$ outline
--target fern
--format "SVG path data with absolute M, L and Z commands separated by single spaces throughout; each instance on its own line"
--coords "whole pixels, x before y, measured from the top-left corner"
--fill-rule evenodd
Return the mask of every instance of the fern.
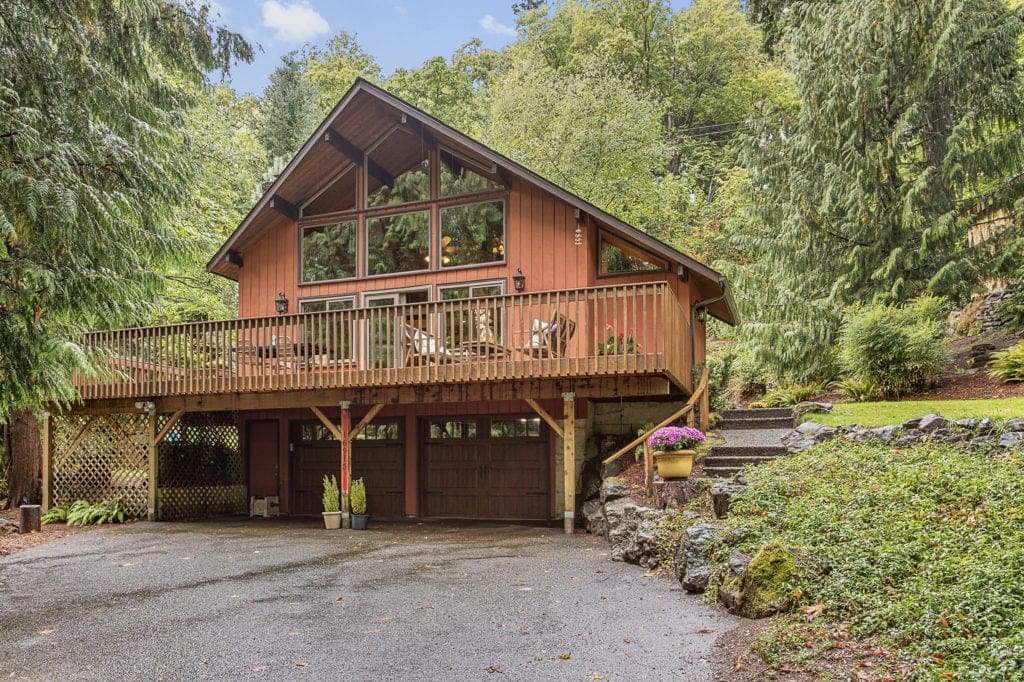
M 1024 382 L 1024 342 L 1020 342 L 1013 346 L 994 353 L 987 373 L 993 378 L 1005 383 Z
M 67 521 L 68 509 L 60 506 L 54 506 L 42 517 L 41 522 L 44 526 L 51 523 L 66 523 Z

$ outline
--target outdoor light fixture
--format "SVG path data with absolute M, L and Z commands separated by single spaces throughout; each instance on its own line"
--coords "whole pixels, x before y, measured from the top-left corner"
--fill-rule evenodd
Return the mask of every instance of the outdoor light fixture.
M 707 309 L 703 307 L 697 308 L 697 319 L 702 323 L 706 322 L 707 318 Z
M 275 300 L 275 306 L 277 314 L 284 314 L 288 312 L 289 304 L 288 299 L 283 292 L 280 292 Z
M 524 291 L 525 287 L 525 283 L 526 279 L 524 274 L 522 273 L 521 268 L 517 268 L 516 273 L 512 277 L 514 289 L 518 292 Z

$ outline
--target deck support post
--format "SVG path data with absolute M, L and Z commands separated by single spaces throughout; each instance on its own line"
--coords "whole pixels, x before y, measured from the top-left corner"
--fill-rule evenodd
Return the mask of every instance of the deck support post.
M 43 413 L 41 441 L 42 447 L 42 509 L 44 513 L 48 511 L 52 505 L 53 463 L 53 415 L 48 411 Z
M 563 395 L 565 414 L 563 433 L 563 461 L 564 483 L 564 532 L 571 535 L 574 531 L 575 525 L 576 474 L 575 449 L 575 393 L 566 391 Z
M 147 518 L 150 522 L 159 520 L 158 501 L 158 435 L 155 405 L 150 402 L 147 406 L 147 420 L 146 439 L 148 447 L 149 482 L 148 491 L 148 509 Z
M 340 454 L 341 460 L 340 465 L 340 480 L 342 511 L 342 528 L 351 528 L 350 509 L 351 450 L 350 433 L 351 429 L 350 414 L 350 401 L 340 401 L 340 408 Z

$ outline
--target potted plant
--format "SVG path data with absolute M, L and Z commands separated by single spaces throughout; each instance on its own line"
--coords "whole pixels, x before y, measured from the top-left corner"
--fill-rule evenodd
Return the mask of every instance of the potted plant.
M 362 477 L 353 481 L 351 486 L 350 499 L 352 513 L 351 518 L 351 526 L 353 530 L 365 530 L 368 522 L 366 492 L 364 483 Z
M 693 448 L 705 441 L 705 435 L 700 431 L 691 427 L 678 427 L 668 426 L 655 430 L 648 439 L 648 445 L 652 451 L 659 475 L 665 480 L 689 477 L 696 452 Z
M 342 516 L 340 509 L 340 496 L 338 484 L 336 477 L 332 475 L 325 475 L 323 478 L 323 495 L 322 499 L 323 505 L 323 517 L 326 529 L 339 529 L 341 525 Z

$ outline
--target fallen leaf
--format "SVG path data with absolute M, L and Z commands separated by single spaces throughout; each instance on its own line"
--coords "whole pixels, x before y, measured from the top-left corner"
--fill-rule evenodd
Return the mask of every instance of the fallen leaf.
M 118 567 L 131 567 L 135 565 L 134 563 L 127 562 L 118 564 Z
M 36 634 L 45 636 L 51 634 L 55 631 L 51 629 L 45 629 L 43 630 L 38 630 Z
M 342 602 L 345 600 L 344 596 L 339 596 L 336 601 L 338 602 Z
M 484 667 L 484 671 L 488 673 L 503 673 L 503 671 L 500 667 L 496 666 L 489 666 L 485 668 Z
M 631 644 L 632 642 L 631 638 L 627 638 L 629 637 L 623 639 L 623 643 L 626 644 Z
M 261 672 L 266 671 L 267 667 L 268 666 L 262 665 L 252 668 L 252 672 Z
M 808 621 L 813 621 L 818 616 L 822 614 L 824 609 L 824 605 L 821 601 L 813 605 L 805 607 L 802 610 Z
M 299 636 L 300 633 L 297 631 L 291 631 L 287 633 L 288 638 L 289 637 L 294 637 Z
M 571 656 L 571 654 L 567 652 L 559 655 L 559 659 L 564 660 L 570 660 Z
M 309 663 L 305 662 L 296 662 L 296 667 L 307 667 Z

